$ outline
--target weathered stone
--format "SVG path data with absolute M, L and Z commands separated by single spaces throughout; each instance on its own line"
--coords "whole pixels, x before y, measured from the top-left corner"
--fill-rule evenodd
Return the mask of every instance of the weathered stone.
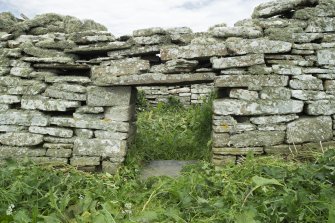
M 255 27 L 245 27 L 239 26 L 241 27 L 216 27 L 211 30 L 210 33 L 211 34 L 215 37 L 224 38 L 233 37 L 252 38 L 257 38 L 262 36 L 263 34 L 262 29 Z
M 302 90 L 292 90 L 292 98 L 296 98 L 297 99 L 306 101 L 309 100 L 326 100 L 335 99 L 335 95 L 331 95 L 326 93 L 327 92 L 322 91 L 318 91 Z
M 167 84 L 179 84 L 199 82 L 209 82 L 213 81 L 216 76 L 215 73 L 195 73 L 173 74 L 149 73 L 144 73 L 146 74 L 117 77 L 106 76 L 106 77 L 100 80 L 95 80 L 93 84 L 100 86 L 105 86 L 112 85 L 119 86 L 117 85 L 124 86 L 147 85 L 160 84 L 158 85 Z
M 309 104 L 307 106 L 307 114 L 312 115 L 330 115 L 335 114 L 335 101 L 331 100 L 318 100 L 320 101 L 315 101 L 309 102 Z
M 222 148 L 213 148 L 213 153 L 219 155 L 246 155 L 250 153 L 257 154 L 263 154 L 264 152 L 263 147 L 252 147 L 242 148 L 228 147 L 224 147 Z
M 75 155 L 94 156 L 111 157 L 120 155 L 124 156 L 126 152 L 126 142 L 121 140 L 98 139 L 87 139 L 79 138 L 75 140 L 74 145 L 73 154 Z
M 96 44 L 84 45 L 70 49 L 65 50 L 66 53 L 70 53 L 86 55 L 106 53 L 110 51 L 125 49 L 127 49 L 131 47 L 132 45 L 128 42 L 121 42 L 115 41 L 117 42 L 111 42 L 105 43 L 99 44 L 101 43 Z
M 290 99 L 291 97 L 291 91 L 289 88 L 281 87 L 264 87 L 260 93 L 260 98 L 263 99 Z
M 120 140 L 124 140 L 128 138 L 128 133 L 112 132 L 99 130 L 95 130 L 97 131 L 94 131 L 94 134 L 96 138 L 105 139 L 111 139 Z
M 220 167 L 220 166 L 235 165 L 236 163 L 236 156 L 223 155 L 219 155 L 213 154 L 213 156 L 211 162 L 214 165 Z
M 269 124 L 265 125 L 259 125 L 257 128 L 257 130 L 262 131 L 285 131 L 287 128 L 286 124 Z
M 118 50 L 108 52 L 108 56 L 112 58 L 122 57 L 127 56 L 140 56 L 147 55 L 158 54 L 160 51 L 160 46 L 156 45 L 149 45 L 145 46 L 134 46 L 131 48 L 130 49 Z
M 29 132 L 34 133 L 45 135 L 56 136 L 56 137 L 71 138 L 73 135 L 73 130 L 69 129 L 54 127 L 42 127 L 32 126 L 30 127 L 29 128 Z
M 146 36 L 161 35 L 165 35 L 166 33 L 166 32 L 163 28 L 157 27 L 153 27 L 151 28 L 142 29 L 134 30 L 133 32 L 133 36 L 135 37 Z
M 59 144 L 53 143 L 44 143 L 43 146 L 44 147 L 42 148 L 55 150 L 60 149 L 66 149 L 68 150 L 71 149 L 69 150 L 73 149 L 73 144 L 61 144 L 57 143 Z
M 335 65 L 335 49 L 331 50 L 322 50 L 318 51 L 317 55 L 318 59 L 318 64 L 321 65 Z
M 93 132 L 92 130 L 86 129 L 75 129 L 75 134 L 77 137 L 89 139 L 87 138 L 93 138 L 94 133 Z
M 72 153 L 72 150 L 70 149 L 48 149 L 46 153 L 46 156 L 53 157 L 63 158 L 67 158 L 71 157 Z
M 241 89 L 232 89 L 229 94 L 229 95 L 230 98 L 234 98 L 244 100 L 250 101 L 258 99 L 258 92 L 256 91 L 252 91 Z
M 292 36 L 293 41 L 297 43 L 307 43 L 322 39 L 323 38 L 323 34 L 321 33 L 293 33 Z
M 10 106 L 9 104 L 0 104 L 0 112 L 1 112 L 9 110 Z
M 83 36 L 80 38 L 76 39 L 76 43 L 81 44 L 89 44 L 103 42 L 110 42 L 115 41 L 115 37 L 110 35 L 96 35 L 92 36 Z
M 97 114 L 102 113 L 104 112 L 104 108 L 102 107 L 93 107 L 87 106 L 84 106 L 80 107 L 76 109 L 76 113 L 86 113 Z
M 0 85 L 3 86 L 28 86 L 36 83 L 36 81 L 34 80 L 21 79 L 17 77 L 7 76 L 2 76 L 4 77 L 0 77 Z
M 84 64 L 71 63 L 67 62 L 66 63 L 56 62 L 49 60 L 44 60 L 44 62 L 41 61 L 40 63 L 34 63 L 33 66 L 34 68 L 41 69 L 55 69 L 72 70 L 89 71 L 90 69 L 90 67 L 88 65 Z M 62 61 L 63 59 L 61 58 L 57 59 L 58 58 L 53 58 L 51 59 L 56 59 Z M 43 59 L 45 58 L 40 58 Z
M 214 101 L 213 106 L 214 110 L 214 114 L 219 115 L 262 115 L 279 114 L 283 114 L 298 113 L 302 112 L 304 103 L 302 101 L 290 100 L 266 100 L 248 101 L 244 101 L 233 99 L 220 99 Z
M 58 51 L 54 50 L 44 49 L 36 47 L 30 46 L 31 47 L 27 47 L 23 48 L 23 52 L 34 57 L 41 58 L 46 58 L 59 57 L 63 57 L 68 58 L 65 53 Z
M 194 60 L 176 59 L 168 61 L 164 64 L 156 65 L 151 67 L 150 72 L 157 73 L 183 73 L 190 72 L 194 71 L 197 65 L 198 65 L 198 61 Z
M 72 92 L 77 93 L 86 93 L 86 87 L 82 86 L 83 85 L 74 84 L 58 83 L 52 85 L 52 88 L 55 89 L 62 91 Z
M 19 132 L 27 129 L 28 128 L 24 126 L 10 125 L 0 125 L 0 132 Z
M 101 158 L 99 157 L 83 157 L 75 156 L 71 158 L 70 163 L 73 166 L 96 166 L 100 165 L 100 162 Z
M 143 71 L 149 70 L 150 66 L 149 61 L 140 59 L 138 58 L 128 58 L 126 59 L 111 61 L 103 66 L 95 66 L 92 68 L 91 75 L 92 80 L 100 80 L 105 78 L 106 76 L 111 77 L 116 77 L 128 75 L 136 75 Z
M 43 142 L 43 136 L 41 135 L 29 133 L 21 133 L 13 132 L 11 133 L 7 133 L 0 135 L 0 143 L 4 145 L 13 146 L 32 146 L 40 144 Z
M 3 125 L 13 125 L 32 126 L 47 126 L 48 124 L 48 117 L 37 111 L 33 111 L 17 110 L 12 109 L 2 112 L 0 112 L 0 124 Z
M 109 106 L 128 105 L 132 103 L 133 97 L 132 92 L 133 94 L 133 88 L 131 87 L 97 87 L 91 86 L 93 87 L 88 87 L 87 91 L 87 105 L 90 106 Z
M 63 167 L 64 163 L 66 166 L 68 163 L 68 158 L 64 158 L 50 157 L 30 157 L 29 160 L 35 163 L 40 164 L 51 164 L 55 166 L 56 165 L 62 165 Z
M 257 54 L 268 53 L 266 54 L 275 53 L 281 53 L 288 52 L 290 51 L 292 47 L 292 43 L 281 41 L 276 41 L 265 39 L 259 38 L 261 39 L 241 39 L 237 38 L 235 39 L 231 39 L 227 40 L 227 47 L 228 49 L 236 54 L 240 55 L 247 54 Z
M 162 48 L 160 52 L 161 58 L 164 61 L 181 58 L 188 59 L 200 59 L 209 58 L 215 56 L 224 56 L 228 55 L 228 52 L 225 44 L 223 43 L 218 43 L 216 44 L 193 44 L 185 46 L 177 47 L 168 47 Z
M 287 143 L 293 143 L 314 142 L 325 141 L 329 140 L 333 138 L 332 121 L 331 117 L 323 116 L 319 117 L 313 118 L 299 118 L 301 119 L 295 121 L 288 124 L 287 129 Z
M 49 76 L 45 77 L 45 82 L 50 83 L 61 83 L 65 82 L 74 83 L 84 84 L 89 83 L 91 82 L 90 78 L 81 76 Z
M 216 69 L 224 69 L 238 67 L 246 67 L 265 63 L 264 59 L 264 55 L 260 54 L 254 54 L 250 55 L 234 57 L 216 58 L 211 58 L 211 63 L 213 64 L 213 68 Z
M 108 173 L 111 174 L 116 174 L 121 165 L 119 164 L 121 163 L 113 163 L 109 161 L 102 161 L 102 172 Z
M 290 80 L 289 85 L 291 88 L 299 90 L 323 90 L 323 85 L 322 80 L 319 79 L 311 75 L 301 75 L 297 76 L 294 76 L 294 79 Z
M 46 150 L 44 149 L 39 149 L 26 147 L 22 147 L 4 146 L 0 146 L 0 161 L 2 157 L 3 158 L 13 158 L 15 159 L 25 157 L 33 157 L 44 156 L 46 152 Z
M 43 95 L 44 96 L 54 98 L 62 99 L 66 100 L 79 101 L 86 101 L 86 94 L 74 93 L 72 92 L 62 91 L 59 89 L 55 88 L 52 86 L 46 89 Z
M 19 103 L 21 102 L 21 98 L 20 96 L 10 95 L 0 95 L 0 103 L 3 104 L 12 104 Z
M 106 119 L 106 120 L 89 119 L 83 120 L 79 120 L 71 118 L 61 117 L 53 117 L 51 118 L 50 119 L 50 124 L 57 125 L 55 126 L 70 127 L 74 128 L 93 129 L 104 130 L 111 131 L 124 132 L 128 132 L 129 128 L 129 123 L 123 122 L 114 121 Z
M 135 105 L 134 104 L 132 105 L 120 106 L 106 107 L 104 115 L 105 119 L 120 121 L 132 121 L 134 118 L 135 109 Z
M 72 33 L 71 33 L 69 37 L 69 39 L 77 43 L 86 44 L 89 42 L 86 42 L 92 39 L 95 42 L 100 42 L 95 40 L 100 38 L 98 37 L 102 37 L 103 39 L 107 36 L 114 37 L 110 32 L 106 31 L 88 30 L 85 31 Z M 89 38 L 84 38 L 87 37 Z
M 279 115 L 275 116 L 271 116 L 255 117 L 250 118 L 250 121 L 255 124 L 259 125 L 274 124 L 290 122 L 299 118 L 299 116 L 295 115 Z
M 67 138 L 62 138 L 50 136 L 44 136 L 44 141 L 49 143 L 56 144 L 73 144 L 76 138 L 77 137 Z
M 288 65 L 284 65 L 280 64 L 282 65 L 274 65 L 272 66 L 273 70 L 274 73 L 282 75 L 301 75 L 302 73 L 302 68 L 300 67 Z
M 213 131 L 216 133 L 228 133 L 232 134 L 239 133 L 243 132 L 256 130 L 256 126 L 250 123 L 238 123 L 234 125 L 227 125 L 224 121 L 222 125 L 214 125 L 213 127 Z
M 266 18 L 278 15 L 284 14 L 293 10 L 297 8 L 297 7 L 312 6 L 318 1 L 314 0 L 282 0 L 280 1 L 272 1 L 260 4 L 260 5 L 255 8 L 253 14 L 252 13 L 252 18 Z
M 233 135 L 230 138 L 230 145 L 234 146 L 235 147 L 264 146 L 275 145 L 283 143 L 285 138 L 285 132 L 283 131 L 249 131 L 244 133 Z
M 162 44 L 171 42 L 171 38 L 168 36 L 157 35 L 154 35 L 150 36 L 145 36 L 135 37 L 132 39 L 136 44 L 141 45 L 149 45 Z
M 330 148 L 334 148 L 335 144 L 335 142 L 334 141 L 322 142 L 320 141 L 316 143 L 306 143 L 302 145 L 302 150 L 307 151 L 316 151 L 314 150 L 324 152 L 326 150 Z
M 21 106 L 24 110 L 25 109 L 35 110 L 34 109 L 45 111 L 66 111 L 69 109 L 80 107 L 80 102 L 76 101 L 70 101 L 59 99 L 52 99 L 47 97 L 39 96 L 24 96 L 21 101 Z
M 254 75 L 223 75 L 225 76 L 220 76 L 216 78 L 215 83 L 215 87 L 278 87 L 287 86 L 288 82 L 288 77 L 284 76 L 274 75 L 258 75 L 260 76 Z
M 74 113 L 72 114 L 74 119 L 95 119 L 99 120 L 103 119 L 107 120 L 106 117 L 105 119 L 103 114 L 97 114 L 81 113 Z
M 59 50 L 70 49 L 76 47 L 76 45 L 73 41 L 69 40 L 58 40 L 56 41 L 52 39 L 46 39 L 48 40 L 43 40 L 36 43 L 35 46 L 42 48 L 51 49 L 55 49 Z
M 34 70 L 32 68 L 20 67 L 14 67 L 10 70 L 10 74 L 14 76 L 23 77 L 30 77 L 30 73 Z
M 335 30 L 335 18 L 323 17 L 315 17 L 310 20 L 309 21 L 309 25 L 306 29 L 305 31 L 309 33 L 311 33 L 334 32 Z
M 7 91 L 8 94 L 17 95 L 37 95 L 41 93 L 45 90 L 47 86 L 45 83 L 37 81 L 34 82 L 34 83 L 30 85 L 26 85 L 10 86 Z
M 50 66 L 54 66 L 51 64 L 55 63 L 59 66 L 62 64 L 73 63 L 74 60 L 72 58 L 66 57 L 50 57 L 46 58 L 42 57 L 43 58 L 35 57 L 23 57 L 22 60 L 27 62 L 36 63 L 48 63 L 44 65 L 45 67 L 49 66 L 51 68 Z M 38 65 L 34 65 L 35 68 Z M 68 65 L 61 65 L 63 66 L 67 66 Z

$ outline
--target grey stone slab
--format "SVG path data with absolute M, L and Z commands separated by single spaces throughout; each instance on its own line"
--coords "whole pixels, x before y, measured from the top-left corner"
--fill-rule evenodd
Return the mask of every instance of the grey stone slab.
M 93 138 L 94 134 L 95 133 L 91 130 L 87 129 L 75 129 L 75 134 L 77 137 L 89 139 L 89 138 Z
M 51 86 L 53 89 L 57 89 L 57 90 L 70 92 L 77 93 L 86 93 L 86 87 L 78 84 L 74 84 L 60 83 L 56 83 Z
M 317 100 L 319 101 L 315 101 L 309 102 L 309 104 L 307 106 L 307 114 L 312 115 L 330 115 L 335 114 L 335 101 L 331 100 Z
M 51 111 L 65 111 L 79 107 L 81 106 L 80 102 L 76 101 L 70 101 L 59 99 L 52 99 L 47 97 L 39 96 L 23 96 L 21 102 L 21 107 L 24 109 L 34 110 Z
M 104 112 L 104 108 L 102 107 L 97 107 L 87 106 L 84 106 L 80 107 L 76 109 L 76 113 L 81 113 L 96 114 L 102 113 Z
M 44 127 L 33 126 L 29 127 L 29 132 L 34 133 L 45 135 L 55 136 L 58 137 L 67 138 L 71 138 L 73 135 L 73 130 L 64 128 L 54 127 Z
M 213 106 L 214 114 L 219 115 L 267 115 L 299 113 L 302 112 L 304 103 L 302 101 L 292 100 L 266 100 L 248 101 L 244 101 L 233 99 L 219 99 L 214 101 Z
M 198 65 L 198 61 L 194 60 L 179 59 L 176 59 L 168 61 L 164 64 L 155 65 L 151 67 L 150 72 L 155 73 L 185 73 L 194 71 L 197 65 Z
M 241 89 L 232 89 L 229 94 L 230 99 L 231 98 L 235 98 L 238 99 L 245 100 L 249 101 L 256 100 L 259 98 L 258 92 L 256 91 L 252 91 Z
M 67 158 L 71 157 L 72 153 L 72 149 L 48 149 L 46 153 L 46 156 L 52 157 L 63 158 Z
M 334 32 L 335 30 L 335 18 L 327 17 L 313 17 L 310 21 L 309 19 L 309 24 L 305 31 L 309 33 L 320 33 L 324 32 L 325 33 L 330 32 Z
M 220 76 L 215 79 L 215 87 L 280 87 L 287 86 L 288 82 L 288 77 L 284 76 L 274 75 L 222 75 L 224 76 Z
M 278 15 L 285 14 L 285 12 L 289 12 L 297 8 L 298 7 L 311 6 L 318 2 L 315 0 L 283 0 L 279 1 L 272 1 L 260 4 L 260 5 L 255 8 L 253 14 L 252 13 L 252 18 L 266 18 Z
M 16 95 L 36 95 L 41 94 L 45 90 L 47 86 L 46 84 L 42 82 L 37 81 L 29 85 L 24 85 L 12 86 L 8 87 L 7 93 L 9 94 Z
M 242 26 L 238 27 L 216 27 L 211 30 L 210 33 L 212 36 L 222 38 L 234 37 L 251 38 L 255 38 L 262 37 L 263 35 L 263 30 L 258 27 L 245 27 Z
M 128 133 L 113 132 L 100 130 L 96 130 L 95 132 L 94 130 L 94 135 L 96 138 L 105 139 L 111 139 L 120 140 L 124 140 L 128 138 Z
M 52 86 L 47 88 L 46 89 L 43 95 L 44 96 L 52 98 L 62 99 L 66 100 L 75 101 L 86 101 L 86 94 L 70 92 L 66 91 L 63 91 L 59 89 L 55 88 Z
M 335 65 L 335 49 L 331 49 L 329 50 L 320 50 L 317 52 L 318 64 L 321 65 Z
M 89 54 L 95 54 L 106 53 L 110 51 L 116 50 L 127 49 L 131 47 L 133 45 L 127 42 L 123 42 L 115 41 L 117 42 L 112 42 L 100 44 L 95 44 L 85 45 L 70 49 L 64 51 L 67 53 L 82 54 L 84 55 Z
M 277 53 L 281 53 L 290 52 L 292 48 L 292 43 L 288 42 L 281 41 L 277 41 L 266 39 L 261 38 L 257 39 L 240 39 L 236 38 L 238 39 L 228 39 L 226 43 L 229 50 L 230 51 L 234 53 L 239 55 L 248 54 L 260 54 L 267 53 L 265 54 Z
M 82 84 L 86 84 L 91 82 L 90 78 L 81 76 L 48 76 L 45 78 L 45 82 L 50 83 L 63 83 L 65 82 Z
M 124 122 L 120 122 L 111 120 L 89 119 L 78 120 L 78 119 L 63 117 L 53 117 L 51 118 L 50 119 L 50 124 L 63 127 L 81 128 L 84 129 L 94 129 L 110 131 L 115 132 L 128 132 L 129 130 L 129 123 Z
M 263 87 L 261 91 L 260 92 L 260 98 L 263 99 L 290 99 L 292 94 L 290 89 L 285 87 Z
M 104 117 L 107 119 L 119 121 L 129 121 L 134 120 L 135 109 L 135 105 L 133 104 L 134 105 L 124 106 L 119 106 L 107 107 L 105 110 Z
M 13 132 L 11 133 L 7 133 L 0 135 L 0 143 L 4 145 L 13 146 L 33 146 L 41 144 L 43 141 L 43 136 L 38 134 L 27 133 L 23 133 Z
M 310 117 L 306 118 L 301 118 L 288 124 L 287 129 L 287 143 L 297 143 L 297 144 L 305 142 L 316 142 L 325 141 L 329 140 L 333 138 L 332 121 L 331 117 L 327 116 L 321 116 L 314 118 Z
M 141 45 L 147 45 L 164 44 L 171 43 L 171 39 L 170 36 L 157 35 L 154 35 L 150 36 L 145 36 L 133 37 L 132 39 L 136 44 Z
M 292 36 L 293 41 L 297 43 L 307 43 L 322 39 L 324 35 L 322 34 L 324 33 L 293 33 Z
M 57 143 L 44 143 L 43 146 L 43 148 L 48 149 L 54 149 L 52 150 L 61 149 L 73 149 L 73 144 Z
M 213 64 L 213 68 L 216 69 L 223 69 L 232 68 L 243 67 L 247 67 L 260 64 L 264 64 L 265 63 L 263 54 L 250 54 L 250 55 L 234 57 L 215 58 L 211 58 L 211 63 Z
M 277 145 L 283 143 L 285 139 L 285 135 L 286 135 L 284 131 L 250 131 L 239 134 L 233 135 L 230 138 L 230 145 L 231 145 L 235 147 L 245 147 L 262 146 Z
M 292 90 L 292 98 L 293 98 L 306 101 L 313 100 L 311 101 L 322 100 L 328 100 L 335 99 L 335 95 L 329 94 L 323 91 L 319 91 L 303 90 Z
M 184 84 L 192 83 L 207 82 L 212 82 L 217 75 L 214 73 L 194 73 L 172 74 L 150 73 L 144 73 L 146 74 L 117 77 L 112 77 L 110 76 L 100 80 L 95 80 L 93 84 L 100 86 L 106 86 L 110 85 L 117 86 L 128 86 L 149 85 Z
M 96 166 L 100 165 L 101 158 L 99 157 L 85 157 L 75 156 L 70 159 L 70 164 L 73 166 Z
M 188 59 L 198 59 L 209 58 L 215 56 L 224 56 L 228 55 L 228 52 L 225 44 L 223 43 L 219 43 L 215 44 L 191 44 L 186 46 L 176 47 L 165 47 L 160 50 L 161 58 L 164 61 L 181 58 Z
M 79 138 L 75 140 L 74 145 L 73 154 L 77 156 L 94 156 L 111 157 L 120 155 L 121 156 L 125 156 L 126 152 L 126 141 L 119 140 L 103 139 L 87 139 Z
M 21 98 L 20 96 L 12 95 L 0 95 L 0 103 L 3 104 L 12 104 L 19 103 L 21 102 Z
M 298 75 L 300 76 L 296 76 L 294 79 L 290 80 L 289 85 L 292 89 L 301 90 L 323 90 L 323 84 L 322 80 L 315 77 L 311 75 Z
M 91 86 L 93 87 L 88 87 L 87 92 L 87 105 L 90 106 L 112 106 L 129 105 L 131 104 L 134 96 L 134 91 L 132 87 L 122 87 L 124 86 L 116 87 L 99 87 Z
M 167 33 L 163 28 L 159 27 L 153 27 L 149 28 L 134 30 L 133 32 L 133 36 L 135 37 L 146 36 L 161 35 L 165 35 Z
M 28 129 L 28 128 L 24 126 L 12 125 L 0 125 L 0 132 L 21 132 Z
M 250 153 L 257 154 L 263 154 L 264 152 L 264 151 L 263 147 L 248 147 L 244 148 L 229 147 L 225 147 L 221 148 L 212 148 L 213 154 L 218 155 L 246 155 Z
M 26 157 L 33 157 L 44 156 L 46 152 L 46 150 L 44 149 L 38 149 L 30 147 L 24 147 L 6 146 L 0 146 L 0 161 L 2 157 L 3 158 L 14 158 L 14 159 Z
M 34 111 L 20 110 L 11 109 L 3 112 L 0 112 L 0 124 L 3 125 L 12 125 L 31 126 L 47 126 L 49 122 L 48 117 L 42 113 L 37 111 Z
M 255 124 L 259 125 L 274 124 L 285 123 L 293 121 L 299 118 L 300 117 L 294 114 L 293 114 L 291 115 L 280 115 L 270 116 L 254 117 L 250 118 L 250 121 Z

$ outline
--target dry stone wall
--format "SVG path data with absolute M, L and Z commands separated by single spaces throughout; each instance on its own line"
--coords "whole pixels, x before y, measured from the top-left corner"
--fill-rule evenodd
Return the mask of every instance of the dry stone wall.
M 284 153 L 333 144 L 335 105 L 335 0 L 282 0 L 262 4 L 255 9 L 251 19 L 237 22 L 234 27 L 227 27 L 223 24 L 214 26 L 204 33 L 194 33 L 186 27 L 168 29 L 154 28 L 137 30 L 130 36 L 116 37 L 106 31 L 105 27 L 92 21 L 81 21 L 72 17 L 53 14 L 40 15 L 33 19 L 20 20 L 8 13 L 0 13 L 0 159 L 29 157 L 38 162 L 56 161 L 73 165 L 83 169 L 113 172 L 122 163 L 135 132 L 135 106 L 136 86 L 150 92 L 154 103 L 169 94 L 177 95 L 186 103 L 199 103 L 199 96 L 204 96 L 214 84 L 219 96 L 213 103 L 213 162 L 218 165 L 234 162 L 251 151 L 257 154 Z

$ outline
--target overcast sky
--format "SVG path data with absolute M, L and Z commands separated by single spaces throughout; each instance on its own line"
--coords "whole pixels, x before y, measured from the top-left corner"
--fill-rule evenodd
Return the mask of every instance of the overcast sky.
M 270 0 L 0 0 L 0 11 L 9 11 L 18 16 L 22 13 L 31 18 L 37 14 L 49 12 L 53 12 L 65 15 L 71 15 L 83 19 L 92 19 L 107 26 L 110 32 L 116 35 L 130 34 L 133 30 L 142 28 L 155 27 L 162 27 L 166 28 L 184 26 L 190 27 L 195 31 L 205 31 L 212 25 L 225 22 L 231 27 L 236 21 L 250 17 L 254 7 L 261 3 Z

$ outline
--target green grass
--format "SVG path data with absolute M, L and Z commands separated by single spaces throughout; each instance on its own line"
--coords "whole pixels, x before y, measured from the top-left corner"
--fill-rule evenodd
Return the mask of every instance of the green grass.
M 167 103 L 160 103 L 155 107 L 151 107 L 143 98 L 140 92 L 139 103 L 139 111 L 137 115 L 137 134 L 133 145 L 130 150 L 130 156 L 134 156 L 138 159 L 141 159 L 146 161 L 159 159 L 164 160 L 176 159 L 179 160 L 208 160 L 210 155 L 211 126 L 212 112 L 212 97 L 203 104 L 186 107 L 182 106 L 175 98 L 170 98 Z
M 118 222 L 206 222 L 210 223 L 233 222 L 241 223 L 266 222 L 324 222 L 333 223 L 335 219 L 335 157 L 335 150 L 331 149 L 322 154 L 314 154 L 314 161 L 306 163 L 290 162 L 272 157 L 264 157 L 254 158 L 250 155 L 243 164 L 227 166 L 222 169 L 216 169 L 211 164 L 204 162 L 187 168 L 181 177 L 174 179 L 163 177 L 140 181 L 137 177 L 137 171 L 135 166 L 124 167 L 117 175 L 83 173 L 67 166 L 55 169 L 51 166 L 40 166 L 11 163 L 6 167 L 0 169 L 0 222 L 4 223 L 11 222 L 19 223 L 24 222 L 97 222 L 101 223 Z M 8 208 L 13 204 L 15 208 Z

